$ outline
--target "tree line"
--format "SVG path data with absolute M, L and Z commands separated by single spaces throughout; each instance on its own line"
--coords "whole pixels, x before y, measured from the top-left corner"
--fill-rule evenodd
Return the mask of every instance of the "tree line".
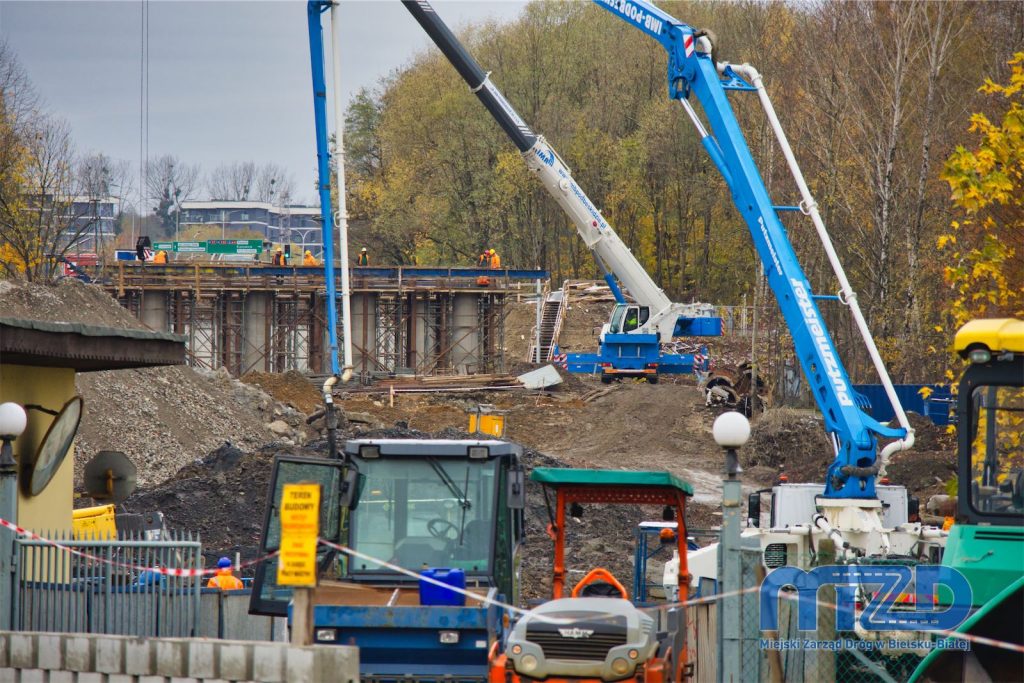
M 714 30 L 718 60 L 752 64 L 759 70 L 885 357 L 897 377 L 914 380 L 928 354 L 942 353 L 950 344 L 948 255 L 936 246 L 963 208 L 951 201 L 951 182 L 942 174 L 958 146 L 977 144 L 971 116 L 981 112 L 997 118 L 1020 92 L 1000 98 L 979 89 L 987 80 L 1002 84 L 1011 78 L 1013 53 L 1024 49 L 1024 3 L 918 2 L 853 3 L 823 0 L 815 3 L 663 2 L 664 10 L 694 26 Z M 534 2 L 512 23 L 471 25 L 460 37 L 522 117 L 557 149 L 582 187 L 660 285 L 677 301 L 703 300 L 723 304 L 771 300 L 747 230 L 685 113 L 666 97 L 666 54 L 659 44 L 590 3 Z M 355 236 L 374 244 L 384 261 L 467 263 L 485 247 L 497 247 L 507 264 L 548 268 L 555 279 L 597 276 L 594 261 L 559 208 L 529 173 L 516 151 L 437 49 L 428 50 L 373 89 L 360 92 L 347 111 L 345 135 L 349 206 Z M 797 205 L 799 194 L 755 95 L 734 92 L 730 98 L 763 178 L 776 204 Z M 788 213 L 782 218 L 810 281 L 819 293 L 836 293 L 837 283 L 809 219 Z M 827 303 L 822 307 L 844 356 L 852 353 L 855 376 L 867 361 L 853 349 L 851 326 Z M 1021 223 L 996 219 L 985 228 L 997 243 L 1020 242 Z M 1020 290 L 1022 276 L 1010 261 L 1007 288 Z

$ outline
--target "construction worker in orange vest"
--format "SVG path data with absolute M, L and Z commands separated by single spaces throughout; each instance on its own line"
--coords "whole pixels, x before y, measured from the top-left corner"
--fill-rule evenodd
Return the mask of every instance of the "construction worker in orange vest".
M 217 588 L 223 590 L 239 590 L 244 588 L 243 582 L 233 574 L 231 560 L 227 557 L 221 557 L 217 564 L 218 568 L 216 574 L 209 579 L 207 586 L 209 588 Z
M 500 257 L 493 248 L 489 250 L 490 261 L 489 266 L 492 269 L 499 269 L 501 266 L 501 262 Z
M 304 253 L 303 266 L 318 266 L 320 265 L 317 259 L 312 255 L 311 251 L 307 250 Z
M 485 248 L 478 258 L 478 267 L 483 268 L 488 268 L 490 265 L 490 250 Z
M 168 258 L 166 251 L 160 249 L 156 254 L 153 259 L 153 264 L 167 264 Z

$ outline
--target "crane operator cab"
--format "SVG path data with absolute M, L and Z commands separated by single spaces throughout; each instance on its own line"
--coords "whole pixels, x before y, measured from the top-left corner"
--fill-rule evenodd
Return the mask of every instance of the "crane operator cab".
M 650 315 L 650 311 L 648 306 L 642 306 L 626 304 L 617 304 L 613 310 L 611 320 L 604 333 L 619 334 L 626 334 L 635 332 L 648 322 Z

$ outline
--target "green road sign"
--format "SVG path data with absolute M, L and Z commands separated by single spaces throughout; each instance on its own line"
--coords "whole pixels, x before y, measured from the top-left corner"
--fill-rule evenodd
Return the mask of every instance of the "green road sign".
M 257 239 L 255 240 L 210 240 L 206 242 L 206 252 L 212 254 L 258 254 L 262 253 L 263 244 L 262 240 Z
M 153 252 L 160 251 L 187 253 L 202 253 L 230 255 L 235 254 L 261 254 L 263 250 L 263 241 L 258 239 L 250 240 L 218 240 L 183 242 L 155 242 L 152 247 Z

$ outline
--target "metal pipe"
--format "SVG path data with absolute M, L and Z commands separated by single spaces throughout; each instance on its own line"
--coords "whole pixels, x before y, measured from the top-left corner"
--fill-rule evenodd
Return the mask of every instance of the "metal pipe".
M 339 3 L 336 1 L 331 4 L 331 46 L 333 69 L 333 76 L 335 131 L 335 174 L 337 194 L 337 211 L 335 215 L 335 223 L 338 229 L 341 279 L 343 352 L 343 369 L 340 380 L 346 384 L 353 376 L 352 344 L 351 339 L 351 301 L 348 244 L 347 204 L 344 165 L 344 145 L 343 141 L 344 121 L 344 113 L 341 84 L 340 36 Z

